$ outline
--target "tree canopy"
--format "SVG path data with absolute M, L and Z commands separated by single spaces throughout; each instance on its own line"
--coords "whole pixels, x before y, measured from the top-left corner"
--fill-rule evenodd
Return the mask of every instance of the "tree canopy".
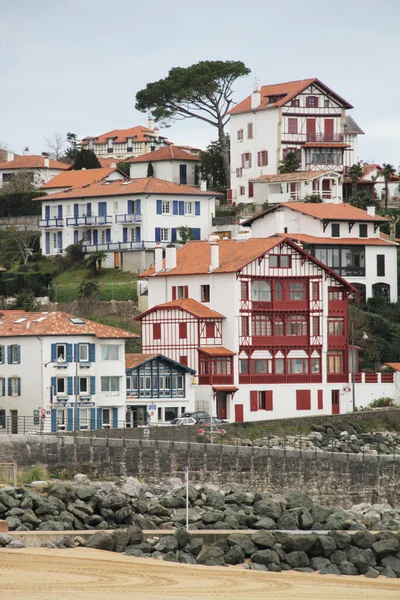
M 93 151 L 81 148 L 76 156 L 73 168 L 75 170 L 80 170 L 84 168 L 87 169 L 92 169 L 101 168 L 101 165 L 97 157 Z
M 348 170 L 348 176 L 350 177 L 352 184 L 352 196 L 354 197 L 357 193 L 358 185 L 359 181 L 363 175 L 363 168 L 360 162 L 353 164 Z
M 214 190 L 226 192 L 227 186 L 226 176 L 223 163 L 221 145 L 218 139 L 207 146 L 206 150 L 201 153 L 200 160 L 200 170 L 202 178 L 206 180 L 208 187 Z M 226 135 L 226 144 L 229 153 L 230 147 L 230 139 L 229 135 Z
M 285 157 L 280 163 L 278 169 L 280 173 L 292 173 L 296 171 L 300 168 L 300 162 L 295 152 L 288 152 Z
M 220 144 L 227 185 L 230 186 L 230 164 L 224 129 L 229 117 L 228 112 L 233 105 L 233 83 L 239 78 L 249 74 L 250 70 L 240 61 L 202 61 L 186 68 L 176 67 L 170 70 L 167 77 L 158 81 L 150 83 L 136 94 L 136 109 L 142 112 L 151 112 L 156 120 L 166 123 L 172 119 L 197 118 L 217 128 Z

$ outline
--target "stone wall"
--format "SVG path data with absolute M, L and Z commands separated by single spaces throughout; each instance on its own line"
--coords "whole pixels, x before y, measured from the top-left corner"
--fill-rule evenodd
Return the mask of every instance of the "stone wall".
M 212 482 L 220 484 L 234 482 L 245 484 L 248 489 L 281 493 L 291 488 L 308 492 L 315 501 L 347 507 L 360 502 L 387 502 L 396 507 L 400 506 L 400 457 L 391 455 L 368 456 L 349 454 L 302 452 L 277 450 L 262 448 L 161 441 L 157 442 L 110 438 L 106 439 L 67 436 L 3 435 L 0 439 L 0 462 L 17 462 L 20 468 L 38 464 L 46 465 L 53 474 L 60 475 L 63 471 L 69 476 L 81 471 L 93 477 L 135 476 L 151 483 L 164 477 L 177 476 L 183 477 L 184 466 L 189 465 L 191 481 Z

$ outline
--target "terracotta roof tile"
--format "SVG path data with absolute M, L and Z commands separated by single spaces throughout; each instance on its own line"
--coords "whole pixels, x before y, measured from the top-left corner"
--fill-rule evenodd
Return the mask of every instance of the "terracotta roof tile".
M 271 183 L 287 182 L 300 181 L 308 181 L 327 174 L 333 172 L 329 170 L 320 170 L 318 171 L 298 171 L 291 173 L 284 173 L 265 175 L 259 176 L 251 181 L 265 181 Z
M 204 305 L 191 298 L 181 298 L 164 303 L 153 307 L 136 318 L 139 320 L 145 315 L 157 309 L 164 310 L 168 310 L 173 308 L 177 308 L 181 310 L 189 313 L 200 319 L 224 319 L 225 317 L 221 314 L 208 308 Z
M 25 155 L 16 157 L 13 161 L 5 161 L 0 163 L 0 170 L 14 170 L 38 168 L 46 168 L 53 169 L 64 170 L 68 169 L 69 165 L 56 160 L 49 159 L 49 167 L 45 167 L 45 157 L 41 155 Z
M 144 354 L 138 353 L 136 354 L 125 354 L 125 365 L 127 369 L 133 368 L 158 356 L 160 355 L 158 354 Z
M 100 164 L 102 168 L 108 168 L 114 166 L 116 167 L 118 162 L 124 162 L 124 160 L 120 160 L 115 158 L 111 158 L 97 157 Z
M 386 366 L 390 367 L 396 371 L 400 371 L 400 363 L 392 362 L 394 363 L 386 363 L 385 362 Z
M 251 109 L 251 95 L 237 104 L 234 108 L 229 111 L 230 115 L 257 110 L 262 110 L 268 108 L 276 108 L 284 105 L 312 84 L 316 84 L 322 87 L 326 90 L 347 108 L 353 108 L 350 104 L 331 90 L 317 78 L 306 79 L 264 86 L 261 87 L 261 104 L 255 109 Z M 272 104 L 269 99 L 272 96 L 278 96 L 278 100 Z
M 218 347 L 199 347 L 198 349 L 200 352 L 210 356 L 232 356 L 236 354 L 236 353 L 230 350 L 220 346 Z
M 118 170 L 115 168 L 108 167 L 110 168 L 104 168 L 76 170 L 67 170 L 57 175 L 43 185 L 40 189 L 45 190 L 55 188 L 63 188 L 70 187 L 68 188 L 78 187 L 102 181 L 104 179 L 109 175 Z
M 84 147 L 88 144 L 88 140 L 94 140 L 94 145 L 103 144 L 107 144 L 107 139 L 112 138 L 115 143 L 125 143 L 128 138 L 133 138 L 133 142 L 140 142 L 147 141 L 154 137 L 161 137 L 165 140 L 164 136 L 161 136 L 153 130 L 143 126 L 136 126 L 128 129 L 116 129 L 97 136 L 88 136 L 84 138 L 81 143 Z
M 384 246 L 392 246 L 397 244 L 393 242 L 388 239 L 381 237 L 362 238 L 352 237 L 343 238 L 319 237 L 301 233 L 287 233 L 286 236 L 290 238 L 296 243 L 301 242 L 299 243 L 330 245 L 347 245 Z M 284 234 L 276 234 L 280 236 Z
M 121 339 L 138 338 L 139 336 L 133 333 L 84 319 L 80 319 L 83 324 L 74 324 L 70 319 L 78 319 L 72 315 L 64 312 L 33 313 L 20 310 L 5 310 L 0 313 L 0 337 L 24 336 L 23 337 L 42 335 L 42 336 L 87 335 L 93 335 L 101 339 Z M 22 319 L 24 320 L 18 323 L 15 321 Z
M 174 145 L 170 145 L 146 154 L 138 156 L 139 157 L 129 159 L 123 162 L 132 163 L 167 161 L 175 160 L 184 161 L 199 161 L 201 157 L 197 154 L 191 154 L 183 150 L 179 147 Z
M 216 192 L 208 191 L 202 191 L 198 188 L 183 185 L 164 180 L 150 177 L 144 178 L 137 178 L 127 181 L 120 180 L 108 182 L 97 182 L 84 187 L 75 188 L 61 192 L 56 193 L 51 195 L 51 199 L 60 199 L 83 198 L 107 196 L 113 196 L 143 194 L 190 195 L 195 196 L 206 196 L 210 197 L 216 195 Z M 47 196 L 43 197 L 35 198 L 35 200 L 48 200 Z

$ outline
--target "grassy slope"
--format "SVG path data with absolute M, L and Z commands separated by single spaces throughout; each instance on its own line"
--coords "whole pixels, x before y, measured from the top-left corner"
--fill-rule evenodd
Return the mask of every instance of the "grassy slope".
M 137 296 L 136 287 L 136 278 L 135 274 L 122 272 L 114 269 L 102 269 L 101 273 L 97 276 L 93 277 L 88 269 L 70 269 L 58 274 L 54 279 L 56 291 L 56 298 L 58 302 L 67 302 L 76 300 L 80 284 L 84 281 L 93 281 L 99 285 L 100 291 L 99 299 L 103 301 L 117 300 L 136 300 Z

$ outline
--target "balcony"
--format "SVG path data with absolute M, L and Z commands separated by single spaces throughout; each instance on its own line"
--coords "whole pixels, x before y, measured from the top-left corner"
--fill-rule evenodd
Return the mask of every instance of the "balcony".
M 309 142 L 320 143 L 318 142 L 325 143 L 334 142 L 338 143 L 343 142 L 344 139 L 343 134 L 331 133 L 330 134 L 326 133 L 307 133 L 306 137 L 306 141 Z
M 304 383 L 322 383 L 322 374 L 299 373 L 297 374 L 239 374 L 239 384 L 284 384 L 293 383 L 297 384 Z
M 199 375 L 199 385 L 232 385 L 234 382 L 234 378 L 233 374 L 216 375 L 214 374 L 206 374 L 204 375 Z
M 309 345 L 310 341 L 309 336 L 299 335 L 300 336 L 290 335 L 292 336 L 287 335 L 285 336 L 251 336 L 251 345 L 255 347 L 263 347 L 261 348 L 280 346 L 299 347 L 303 348 Z
M 115 216 L 115 223 L 126 224 L 138 223 L 142 222 L 142 215 L 138 213 L 133 213 L 135 214 L 120 214 Z
M 62 228 L 64 225 L 64 219 L 60 218 L 51 218 L 47 219 L 39 219 L 38 222 L 38 226 L 40 227 L 53 228 Z
M 79 227 L 108 225 L 112 224 L 113 221 L 111 216 L 79 216 L 77 217 L 70 217 L 66 219 L 67 226 Z
M 84 252 L 89 253 L 101 250 L 108 252 L 139 251 L 137 250 L 152 249 L 156 248 L 157 242 L 155 241 L 148 241 L 132 242 L 126 241 L 128 242 L 114 242 L 98 243 L 97 245 L 86 242 L 83 246 Z M 162 243 L 161 245 L 166 245 L 166 243 Z

